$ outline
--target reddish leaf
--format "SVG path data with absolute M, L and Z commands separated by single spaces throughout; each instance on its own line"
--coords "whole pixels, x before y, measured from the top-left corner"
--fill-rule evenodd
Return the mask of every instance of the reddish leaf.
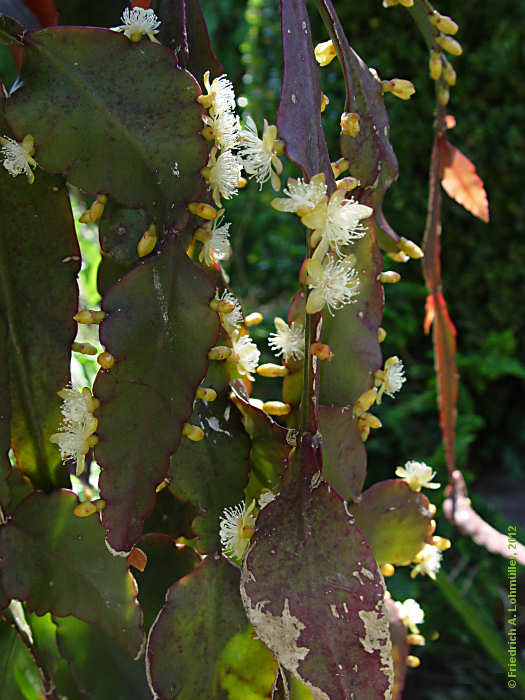
M 256 532 L 245 555 L 241 579 L 241 593 L 246 611 L 259 636 L 274 653 L 281 665 L 309 687 L 314 697 L 323 699 L 353 697 L 363 700 L 378 700 L 388 696 L 393 676 L 388 621 L 384 609 L 384 583 L 369 547 L 360 530 L 345 513 L 341 499 L 320 479 L 319 466 L 311 435 L 303 434 L 302 445 L 297 448 L 287 481 L 279 496 L 260 511 L 256 524 Z
M 54 0 L 23 0 L 24 4 L 36 15 L 42 27 L 47 27 L 57 25 L 58 13 L 54 4 Z
M 425 304 L 425 316 L 423 326 L 425 335 L 429 334 L 435 316 L 434 303 L 434 298 L 432 294 L 429 294 L 426 299 Z
M 139 7 L 145 9 L 149 9 L 151 2 L 151 0 L 131 0 L 131 3 L 132 7 Z
M 442 136 L 439 140 L 439 163 L 441 183 L 447 194 L 475 216 L 485 222 L 489 222 L 489 210 L 487 197 L 483 182 L 477 173 L 474 164 L 454 146 Z

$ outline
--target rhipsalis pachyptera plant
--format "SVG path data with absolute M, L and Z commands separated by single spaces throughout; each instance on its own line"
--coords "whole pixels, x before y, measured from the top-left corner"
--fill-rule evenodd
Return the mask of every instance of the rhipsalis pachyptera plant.
M 416 600 L 392 601 L 384 583 L 398 565 L 434 579 L 449 541 L 435 535 L 434 507 L 422 490 L 439 488 L 433 469 L 412 455 L 393 456 L 392 479 L 364 488 L 369 433 L 381 427 L 373 406 L 396 396 L 407 378 L 399 356 L 382 357 L 384 284 L 399 282 L 399 273 L 383 269 L 379 244 L 397 261 L 423 257 L 419 245 L 393 232 L 382 212 L 382 198 L 398 173 L 383 96 L 386 91 L 407 100 L 415 89 L 408 80 L 381 80 L 350 47 L 331 0 L 315 0 L 330 39 L 314 48 L 305 0 L 281 0 L 284 72 L 279 113 L 256 125 L 248 113 L 239 118 L 234 88 L 211 49 L 198 0 L 155 0 L 149 8 L 127 8 L 114 27 L 54 26 L 26 32 L 13 18 L 0 17 L 0 39 L 11 47 L 21 73 L 3 97 L 1 120 L 0 218 L 0 564 L 1 644 L 15 650 L 5 697 L 104 698 L 275 698 L 372 699 L 401 697 L 406 668 L 420 663 L 407 647 L 426 643 L 418 628 L 425 616 Z M 275 225 L 286 229 L 286 217 L 298 216 L 304 227 L 304 261 L 286 319 L 277 317 L 268 341 L 277 361 L 263 364 L 249 329 L 263 319 L 258 312 L 246 316 L 220 264 L 231 253 L 228 201 L 242 194 L 248 179 L 274 191 Z M 439 48 L 458 53 L 454 21 L 437 14 L 425 0 L 399 0 L 436 34 L 429 65 L 443 104 L 456 75 Z M 320 89 L 319 69 L 338 57 L 347 100 L 341 119 L 340 152 L 329 154 L 321 122 L 329 99 Z M 97 235 L 102 255 L 97 274 L 100 306 L 79 299 L 77 279 L 82 263 L 79 241 Z M 281 377 L 283 395 L 276 401 L 257 400 L 257 384 Z M 88 387 L 69 367 L 87 367 L 95 354 L 98 372 Z M 283 182 L 284 165 L 295 175 Z

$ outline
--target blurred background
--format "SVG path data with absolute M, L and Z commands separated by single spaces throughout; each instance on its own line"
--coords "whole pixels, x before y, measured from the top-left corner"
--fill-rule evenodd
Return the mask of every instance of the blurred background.
M 443 290 L 458 337 L 459 390 L 456 461 L 465 475 L 474 508 L 492 525 L 505 533 L 509 524 L 525 526 L 525 466 L 524 355 L 521 343 L 525 329 L 525 222 L 522 189 L 525 178 L 524 104 L 525 84 L 523 80 L 525 3 L 515 1 L 440 0 L 435 7 L 458 22 L 463 55 L 452 60 L 458 79 L 447 110 L 458 122 L 447 138 L 474 162 L 488 192 L 491 221 L 485 225 L 443 194 L 442 221 Z M 453 540 L 453 548 L 444 555 L 445 586 L 420 577 L 413 581 L 401 567 L 387 583 L 394 599 L 417 598 L 426 613 L 421 630 L 428 642 L 425 648 L 416 648 L 422 666 L 408 672 L 404 699 L 437 700 L 520 697 L 520 689 L 507 689 L 504 651 L 507 583 L 505 560 L 486 551 L 453 530 L 441 512 L 442 495 L 434 493 L 432 499 L 438 507 L 437 533 Z M 391 127 L 391 140 L 399 161 L 401 179 L 389 189 L 383 206 L 387 218 L 398 234 L 421 244 L 427 205 L 427 178 L 432 138 L 434 86 L 428 74 L 428 52 L 408 12 L 401 6 L 385 9 L 379 0 L 334 2 L 352 47 L 385 79 L 406 78 L 413 82 L 417 91 L 408 103 L 386 95 Z M 410 459 L 426 461 L 438 472 L 437 481 L 447 482 L 436 404 L 436 389 L 431 338 L 423 334 L 425 290 L 420 263 L 397 264 L 386 258 L 385 267 L 402 273 L 402 283 L 386 287 L 384 355 L 400 355 L 406 366 L 407 381 L 398 399 L 385 401 L 378 412 L 385 428 L 368 440 L 368 484 L 393 476 L 395 467 Z M 242 300 L 247 312 L 262 311 L 265 322 L 251 330 L 265 361 L 273 360 L 266 342 L 275 316 L 285 316 L 304 255 L 304 231 L 297 218 L 279 214 L 267 205 L 275 194 L 267 185 L 261 193 L 251 182 L 241 196 L 226 203 L 234 253 L 226 266 L 231 287 Z M 261 130 L 263 118 L 275 123 L 282 73 L 278 0 L 201 0 L 215 52 L 235 87 L 241 116 L 251 115 Z M 57 0 L 60 24 L 118 25 L 125 2 L 118 0 Z M 339 119 L 344 105 L 344 84 L 336 60 L 321 71 L 323 90 L 331 100 L 323 116 L 332 161 L 338 158 Z M 97 241 L 86 236 L 82 248 L 88 262 L 82 273 L 83 295 L 95 304 Z M 278 399 L 279 383 L 259 378 L 254 395 L 264 399 Z M 0 66 L 5 84 L 15 79 L 6 47 L 0 45 Z M 312 6 L 311 19 L 314 41 L 325 41 L 328 37 Z M 16 0 L 0 0 L 0 13 L 22 4 Z M 290 165 L 284 174 L 297 177 L 300 173 Z M 22 21 L 32 27 L 29 14 Z

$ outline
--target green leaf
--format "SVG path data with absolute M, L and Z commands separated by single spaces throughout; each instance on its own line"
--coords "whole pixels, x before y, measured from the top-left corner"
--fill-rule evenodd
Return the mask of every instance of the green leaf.
M 116 204 L 109 199 L 105 206 L 103 215 L 99 222 L 99 238 L 102 251 L 108 255 L 117 263 L 128 266 L 137 264 L 140 260 L 137 251 L 137 245 L 146 230 L 152 222 L 146 212 L 142 209 L 127 209 Z
M 349 504 L 349 509 L 354 517 L 356 523 L 363 532 L 379 565 L 386 563 L 397 565 L 405 565 L 411 562 L 431 534 L 431 522 L 433 515 L 428 498 L 424 494 L 412 491 L 406 483 L 399 479 L 378 482 L 364 492 L 359 502 Z
M 152 700 L 146 679 L 144 659 L 134 660 L 100 630 L 95 626 L 87 624 L 73 617 L 55 618 L 57 644 L 61 654 L 68 661 L 71 672 L 78 685 L 87 696 L 96 700 Z
M 146 520 L 144 524 L 144 533 L 162 533 L 174 539 L 181 537 L 188 539 L 192 539 L 195 535 L 193 532 L 191 525 L 199 510 L 192 503 L 179 501 L 168 488 L 163 488 L 157 495 L 153 512 Z
M 165 242 L 159 253 L 131 272 L 112 288 L 103 299 L 102 308 L 109 315 L 100 326 L 100 341 L 115 358 L 114 368 L 98 373 L 93 392 L 102 403 L 97 412 L 99 442 L 94 453 L 101 467 L 100 492 L 107 505 L 102 516 L 108 542 L 113 550 L 128 552 L 141 536 L 144 520 L 153 511 L 156 487 L 167 475 L 170 454 L 175 451 L 181 439 L 183 425 L 190 418 L 196 389 L 204 376 L 208 365 L 208 352 L 218 334 L 218 315 L 208 307 L 215 293 L 215 286 L 202 268 L 190 261 L 176 237 Z
M 147 556 L 147 563 L 144 571 L 135 571 L 134 575 L 137 582 L 139 591 L 138 596 L 144 613 L 144 628 L 147 632 L 153 623 L 164 604 L 167 591 L 173 583 L 190 573 L 200 562 L 200 557 L 189 547 L 181 547 L 177 545 L 175 540 L 167 535 L 151 533 L 146 535 L 140 540 L 139 547 Z
M 37 666 L 28 649 L 17 634 L 16 630 L 3 620 L 0 620 L 0 686 L 2 690 L 2 696 L 8 700 L 41 700 L 46 692 Z
M 198 698 L 228 698 L 228 693 L 220 688 L 219 670 L 224 668 L 221 656 L 226 645 L 237 633 L 244 633 L 249 626 L 239 596 L 239 571 L 224 559 L 207 557 L 198 568 L 170 588 L 166 598 L 166 603 L 150 632 L 147 650 L 147 668 L 152 690 L 160 700 L 176 699 L 181 700 L 194 700 Z
M 47 171 L 65 174 L 69 182 L 89 192 L 106 193 L 123 206 L 146 209 L 152 218 L 160 218 L 168 228 L 183 228 L 188 218 L 187 203 L 195 199 L 202 188 L 203 182 L 199 173 L 207 158 L 207 144 L 198 132 L 202 129 L 201 107 L 194 99 L 201 93 L 191 75 L 178 67 L 173 53 L 163 46 L 147 41 L 132 43 L 123 34 L 85 27 L 57 27 L 28 33 L 25 37 L 24 58 L 20 88 L 7 100 L 7 117 L 17 135 L 33 134 L 36 146 L 36 159 Z
M 4 590 L 13 598 L 26 601 L 27 608 L 41 616 L 49 611 L 58 616 L 74 615 L 84 620 L 98 625 L 110 636 L 117 640 L 130 655 L 134 656 L 140 651 L 143 640 L 140 609 L 137 603 L 134 583 L 124 559 L 111 556 L 105 549 L 103 531 L 97 518 L 78 518 L 72 513 L 79 500 L 72 492 L 61 490 L 48 495 L 38 492 L 31 494 L 19 505 L 9 521 L 0 530 L 0 569 Z
M 227 692 L 228 700 L 267 700 L 270 696 L 277 670 L 277 663 L 272 653 L 262 642 L 254 637 L 254 632 L 250 625 L 244 632 L 240 632 L 231 638 L 225 646 L 219 661 L 218 668 L 221 688 Z
M 8 16 L 4 15 L 0 15 L 0 43 L 8 45 L 15 43 L 22 45 L 23 27 L 15 20 Z
M 199 506 L 201 513 L 193 522 L 193 529 L 198 536 L 197 547 L 201 553 L 220 551 L 219 518 L 225 507 L 235 505 L 243 499 L 243 491 L 248 480 L 250 441 L 243 427 L 239 413 L 231 403 L 227 394 L 222 393 L 213 403 L 198 401 L 190 422 L 201 427 L 205 435 L 204 439 L 196 443 L 184 439 L 172 459 L 169 473 L 170 487 L 178 498 L 188 500 Z
M 320 403 L 326 405 L 347 406 L 354 403 L 360 395 L 372 386 L 371 374 L 381 367 L 381 353 L 377 337 L 377 333 L 383 314 L 383 289 L 377 278 L 382 268 L 382 258 L 374 236 L 370 233 L 353 243 L 350 252 L 356 256 L 355 266 L 359 273 L 360 287 L 356 302 L 343 307 L 332 316 L 328 313 L 323 313 L 322 342 L 329 345 L 334 354 L 332 362 L 321 362 Z
M 280 495 L 261 510 L 257 519 L 255 534 L 244 557 L 241 579 L 241 594 L 248 616 L 258 635 L 274 653 L 280 664 L 311 690 L 314 697 L 325 698 L 356 697 L 362 700 L 378 700 L 387 696 L 392 683 L 392 664 L 388 620 L 384 610 L 384 582 L 370 549 L 360 530 L 346 515 L 342 500 L 321 480 L 315 448 L 311 436 L 303 434 L 301 446 L 297 448 Z M 354 671 L 356 663 L 360 673 Z
M 366 451 L 357 426 L 357 421 L 352 414 L 352 410 L 347 408 L 319 406 L 319 429 L 322 435 L 323 477 L 343 499 L 353 501 L 357 499 L 362 490 L 366 476 Z
M 56 393 L 69 382 L 70 347 L 75 335 L 76 325 L 73 320 L 78 304 L 76 277 L 80 266 L 80 257 L 68 195 L 61 179 L 49 176 L 40 170 L 36 171 L 34 184 L 30 185 L 22 174 L 14 178 L 0 166 L 0 304 L 0 311 L 8 326 L 7 353 L 9 364 L 11 403 L 11 440 L 19 469 L 30 477 L 35 488 L 49 489 L 68 484 L 68 476 L 57 447 L 49 442 L 50 435 L 56 431 L 60 423 L 60 401 Z
M 9 384 L 8 357 L 8 327 L 2 315 L 0 313 L 0 507 L 5 510 L 10 500 L 10 491 L 8 478 L 12 470 L 8 454 L 10 449 L 10 415 L 11 409 L 10 405 Z

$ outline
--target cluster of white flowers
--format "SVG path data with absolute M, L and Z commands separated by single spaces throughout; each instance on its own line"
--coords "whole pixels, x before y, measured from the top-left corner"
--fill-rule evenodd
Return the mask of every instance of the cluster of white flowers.
M 297 321 L 293 321 L 290 326 L 282 318 L 276 317 L 274 321 L 276 332 L 269 335 L 268 343 L 277 356 L 282 356 L 286 364 L 291 360 L 301 360 L 304 356 L 305 341 L 304 336 L 304 325 Z
M 57 432 L 50 436 L 50 441 L 58 446 L 63 460 L 72 458 L 76 459 L 76 472 L 77 476 L 83 472 L 85 455 L 99 440 L 95 434 L 99 420 L 92 414 L 99 405 L 99 401 L 93 397 L 90 390 L 86 387 L 80 392 L 70 387 L 66 387 L 57 393 L 63 401 L 61 409 L 62 417 L 62 424 Z
M 245 501 L 236 506 L 225 508 L 220 519 L 220 536 L 223 552 L 227 556 L 241 559 L 253 533 L 255 528 L 255 516 L 252 514 L 256 504 L 254 500 L 246 510 Z
M 395 602 L 399 614 L 402 621 L 410 630 L 414 634 L 418 634 L 418 629 L 416 625 L 424 623 L 424 612 L 418 603 L 413 599 L 406 599 L 403 603 L 399 602 Z

